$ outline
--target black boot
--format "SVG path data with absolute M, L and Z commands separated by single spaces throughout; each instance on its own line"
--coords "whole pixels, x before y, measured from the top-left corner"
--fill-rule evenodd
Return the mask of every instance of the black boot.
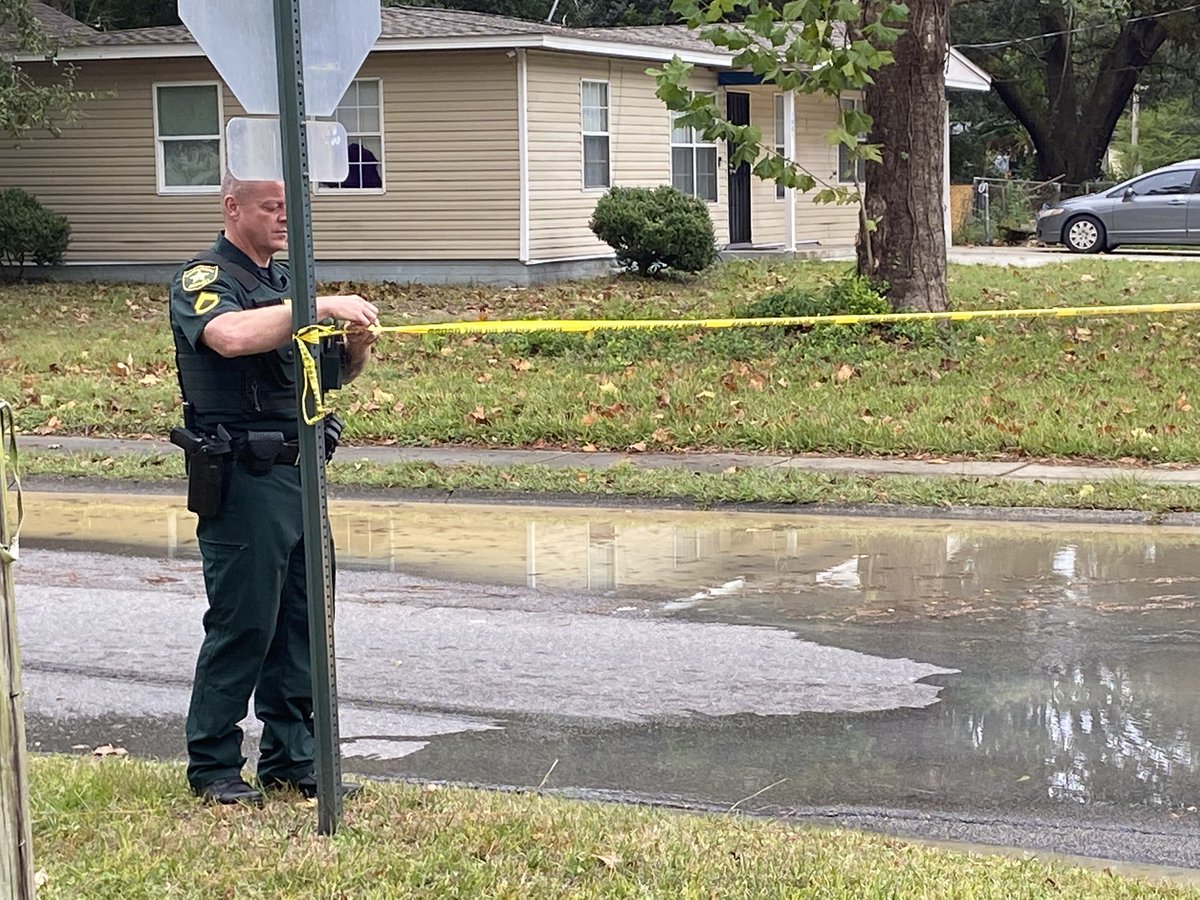
M 198 788 L 193 788 L 194 792 L 207 803 L 224 805 L 241 804 L 256 806 L 263 806 L 263 794 L 254 788 L 239 777 L 220 779 Z
M 284 791 L 288 790 L 295 791 L 309 799 L 317 798 L 318 788 L 316 776 L 311 774 L 298 779 L 282 779 L 272 778 L 262 783 L 265 789 Z M 351 797 L 361 791 L 361 785 L 347 782 L 342 782 L 340 786 L 342 798 Z

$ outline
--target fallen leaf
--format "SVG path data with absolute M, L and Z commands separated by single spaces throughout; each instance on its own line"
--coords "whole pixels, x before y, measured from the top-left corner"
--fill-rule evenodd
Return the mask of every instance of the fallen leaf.
M 835 381 L 840 384 L 844 383 L 854 376 L 855 372 L 854 368 L 847 364 L 843 363 L 835 372 Z
M 598 417 L 595 413 L 589 412 L 581 417 L 581 424 L 585 427 L 589 427 L 593 425 L 598 421 Z
M 633 444 L 628 447 L 628 452 L 637 453 L 641 453 L 647 451 L 647 445 L 645 441 L 640 441 Z
M 652 440 L 658 443 L 668 443 L 671 438 L 670 432 L 664 428 L 661 427 L 654 430 L 652 434 Z
M 613 382 L 604 382 L 599 385 L 599 389 L 601 393 L 616 393 L 620 390 Z
M 487 413 L 482 406 L 478 406 L 464 417 L 465 424 L 487 424 L 489 421 Z
M 598 448 L 593 443 L 587 443 L 580 448 L 584 452 L 592 453 L 597 452 Z
M 93 749 L 93 755 L 101 757 L 116 756 L 124 756 L 128 755 L 128 751 L 122 747 L 116 747 L 111 744 L 104 744 Z
M 696 395 L 697 399 L 710 399 L 716 396 L 712 391 L 707 390 L 703 390 Z
M 1092 484 L 1088 483 L 1081 486 L 1078 495 L 1080 498 L 1084 498 L 1088 497 L 1094 493 L 1096 489 Z
M 622 863 L 622 858 L 615 852 L 609 853 L 601 853 L 595 854 L 595 859 L 602 863 L 609 868 L 616 868 Z
M 740 471 L 739 467 L 735 465 L 732 465 L 722 470 L 722 474 L 728 475 L 732 475 L 737 473 Z
M 157 376 L 153 374 L 146 374 L 137 382 L 141 385 L 148 386 L 160 383 L 161 379 Z

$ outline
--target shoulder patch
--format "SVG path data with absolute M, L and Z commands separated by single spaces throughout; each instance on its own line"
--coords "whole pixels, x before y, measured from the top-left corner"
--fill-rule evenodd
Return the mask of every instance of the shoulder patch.
M 203 291 L 197 297 L 194 304 L 194 310 L 197 315 L 203 315 L 216 307 L 220 301 L 219 295 L 213 292 Z
M 208 264 L 198 264 L 186 270 L 182 275 L 181 284 L 184 290 L 188 292 L 198 291 L 216 281 L 220 274 L 219 269 L 216 265 Z

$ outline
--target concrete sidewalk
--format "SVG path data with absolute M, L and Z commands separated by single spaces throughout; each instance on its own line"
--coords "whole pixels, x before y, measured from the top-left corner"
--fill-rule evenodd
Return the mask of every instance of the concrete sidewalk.
M 999 480 L 1057 482 L 1097 482 L 1117 478 L 1135 478 L 1148 483 L 1200 485 L 1200 467 L 1052 464 L 1021 461 L 976 461 L 843 457 L 809 455 L 789 456 L 736 453 L 628 453 L 450 447 L 344 446 L 339 448 L 336 462 L 368 461 L 375 463 L 425 462 L 448 466 L 463 465 L 491 466 L 542 465 L 558 468 L 604 469 L 623 463 L 639 468 L 675 468 L 694 472 L 721 473 L 731 468 L 794 469 L 843 474 L 977 477 Z M 181 452 L 169 442 L 29 435 L 18 437 L 18 449 L 71 453 L 120 454 L 173 454 Z

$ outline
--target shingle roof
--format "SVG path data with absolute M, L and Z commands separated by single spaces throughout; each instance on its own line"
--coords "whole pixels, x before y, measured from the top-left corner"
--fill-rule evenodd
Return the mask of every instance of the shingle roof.
M 679 51 L 719 53 L 713 46 L 690 33 L 685 26 L 642 26 L 618 28 L 575 28 L 484 13 L 425 7 L 395 6 L 382 9 L 381 40 L 406 40 L 487 37 L 524 37 L 540 35 L 564 37 L 618 44 L 632 44 Z M 78 27 L 65 42 L 77 46 L 113 47 L 193 44 L 194 40 L 185 26 L 144 28 L 104 32 L 94 30 L 75 22 Z M 74 21 L 45 6 L 48 12 L 68 22 Z
M 96 33 L 93 29 L 39 0 L 29 0 L 29 8 L 45 33 L 54 43 L 67 45 L 79 43 L 87 40 Z M 10 27 L 0 30 L 0 48 L 12 48 L 17 46 L 16 30 Z
M 623 27 L 574 29 L 573 33 L 595 40 L 645 45 L 683 51 L 714 53 L 722 51 L 711 43 L 701 38 L 685 25 L 661 25 L 659 26 L 627 26 Z
M 92 28 L 81 22 L 38 0 L 31 0 L 30 4 L 31 10 L 47 34 L 56 41 L 69 42 L 78 38 L 87 38 L 97 33 Z
M 507 17 L 486 13 L 423 7 L 395 6 L 382 9 L 382 38 L 425 37 L 497 36 L 520 34 L 557 34 L 563 31 L 562 27 L 551 24 Z

